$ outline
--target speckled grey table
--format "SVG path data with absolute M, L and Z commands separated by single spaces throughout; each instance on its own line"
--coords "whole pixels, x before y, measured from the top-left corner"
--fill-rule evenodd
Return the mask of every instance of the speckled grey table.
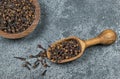
M 120 27 L 120 0 L 39 0 L 40 6 L 41 4 L 41 9 L 42 15 L 41 20 L 37 28 L 32 34 L 25 38 L 17 40 L 11 40 L 5 39 L 1 37 L 0 40 L 0 79 L 31 79 L 30 75 L 34 75 L 36 79 L 120 79 Z M 102 30 L 106 29 L 109 28 L 113 29 L 117 32 L 118 36 L 118 40 L 113 44 L 109 46 L 102 46 L 100 45 L 89 48 L 85 51 L 84 55 L 79 59 L 73 62 L 68 63 L 60 65 L 54 64 L 50 62 L 48 63 L 52 66 L 48 69 L 46 76 L 45 77 L 41 77 L 40 75 L 43 70 L 39 68 L 31 72 L 31 74 L 25 69 L 24 70 L 21 66 L 21 61 L 17 61 L 12 57 L 17 56 L 24 56 L 22 57 L 32 54 L 36 54 L 41 50 L 36 48 L 37 44 L 41 43 L 45 47 L 47 48 L 47 45 L 50 44 L 56 40 L 65 37 L 72 35 L 78 36 L 82 39 L 87 39 L 95 36 L 101 32 Z

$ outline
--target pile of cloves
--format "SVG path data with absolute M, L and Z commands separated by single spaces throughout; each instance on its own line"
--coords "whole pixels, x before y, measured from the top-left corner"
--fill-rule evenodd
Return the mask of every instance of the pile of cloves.
M 81 51 L 81 46 L 80 46 L 78 41 L 73 39 L 70 39 L 59 43 L 53 47 L 50 47 L 49 53 L 50 51 L 51 55 L 50 57 L 52 58 L 49 58 L 57 63 L 61 61 L 62 60 L 71 58 L 77 56 Z
M 22 57 L 13 57 L 22 61 L 23 61 L 22 67 L 23 67 L 29 70 L 35 69 L 41 65 L 42 65 L 43 69 L 44 68 L 46 69 L 42 72 L 41 76 L 44 76 L 45 75 L 47 70 L 45 70 L 49 67 L 50 67 L 46 61 L 47 56 L 46 53 L 46 49 L 44 48 L 40 45 L 37 46 L 42 49 L 44 50 L 42 51 L 41 51 L 36 55 L 31 55 L 26 58 Z M 29 59 L 33 59 L 33 58 L 37 60 L 32 64 L 28 61 L 26 60 Z
M 14 33 L 18 33 L 22 32 L 28 28 L 33 22 L 35 18 L 35 7 L 33 3 L 33 0 L 0 0 L 0 30 L 1 30 L 7 33 L 12 33 L 12 34 Z

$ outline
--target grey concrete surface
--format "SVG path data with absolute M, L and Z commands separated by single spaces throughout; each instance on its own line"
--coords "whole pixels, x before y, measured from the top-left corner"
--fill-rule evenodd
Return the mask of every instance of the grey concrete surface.
M 26 37 L 22 39 L 16 40 L 10 40 L 0 37 L 0 79 L 32 79 L 30 75 L 34 75 L 36 79 L 120 79 L 120 27 L 120 0 L 39 0 L 39 2 L 41 6 L 41 19 L 36 29 L 33 33 Z M 47 48 L 47 45 L 50 44 L 58 39 L 73 35 L 80 37 L 82 39 L 86 39 L 91 38 L 99 34 L 103 29 L 112 29 L 116 31 L 118 35 L 118 37 L 117 41 L 113 44 L 109 46 L 105 46 L 99 45 L 89 48 L 85 51 L 83 56 L 75 61 L 68 63 L 59 65 L 49 62 L 51 66 L 44 77 L 40 76 L 41 72 L 44 70 L 39 68 L 37 69 L 32 71 L 31 73 L 27 70 L 22 68 L 21 65 L 22 62 L 13 58 L 15 56 L 22 56 L 24 57 L 31 54 L 36 54 L 41 50 L 37 48 L 36 48 L 39 43 L 43 45 L 43 46 Z

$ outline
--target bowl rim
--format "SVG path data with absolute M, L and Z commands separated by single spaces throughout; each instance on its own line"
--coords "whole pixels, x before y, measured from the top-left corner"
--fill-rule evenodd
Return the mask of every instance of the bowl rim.
M 35 7 L 35 18 L 32 24 L 24 31 L 19 33 L 13 34 L 8 33 L 1 30 L 0 31 L 0 36 L 5 37 L 3 38 L 14 39 L 22 38 L 28 35 L 34 31 L 38 24 L 41 16 L 40 4 L 39 4 L 38 0 L 33 0 L 33 3 Z

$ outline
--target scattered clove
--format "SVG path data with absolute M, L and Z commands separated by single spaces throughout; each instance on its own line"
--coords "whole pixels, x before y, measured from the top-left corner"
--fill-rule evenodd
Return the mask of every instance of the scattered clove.
M 22 67 L 24 67 L 28 69 L 28 70 L 35 69 L 40 65 L 44 68 L 46 69 L 47 67 L 51 67 L 47 64 L 46 60 L 47 56 L 46 51 L 45 47 L 44 49 L 40 44 L 39 47 L 40 48 L 44 50 L 42 52 L 41 50 L 38 54 L 34 55 L 31 55 L 27 58 L 29 59 L 33 59 L 31 58 L 38 59 L 32 64 L 26 60 L 28 59 L 26 58 L 19 57 L 15 57 L 13 58 L 19 59 L 23 61 L 24 61 L 22 65 Z M 48 70 L 46 70 L 41 74 L 42 76 L 46 75 L 46 71 Z
M 46 70 L 40 75 L 45 76 L 47 71 L 47 70 Z
M 38 67 L 40 63 L 36 63 L 38 64 L 34 64 L 32 68 L 34 69 Z
M 22 61 L 26 61 L 26 58 L 18 57 L 13 57 Z
M 24 67 L 28 69 L 29 70 L 31 70 L 29 66 L 25 63 L 21 65 L 23 66 L 21 67 Z
M 30 55 L 29 58 L 38 58 L 36 56 L 32 55 Z
M 38 67 L 40 63 L 39 60 L 36 60 L 34 63 L 32 68 L 34 69 Z
M 43 49 L 45 51 L 47 50 L 39 44 L 38 47 L 39 48 Z
M 44 60 L 41 60 L 41 63 L 44 68 L 50 67 L 46 62 L 45 58 Z
M 42 66 L 46 68 L 49 67 L 51 67 L 46 63 Z
M 27 61 L 25 61 L 26 64 L 30 66 L 31 66 L 31 63 Z

